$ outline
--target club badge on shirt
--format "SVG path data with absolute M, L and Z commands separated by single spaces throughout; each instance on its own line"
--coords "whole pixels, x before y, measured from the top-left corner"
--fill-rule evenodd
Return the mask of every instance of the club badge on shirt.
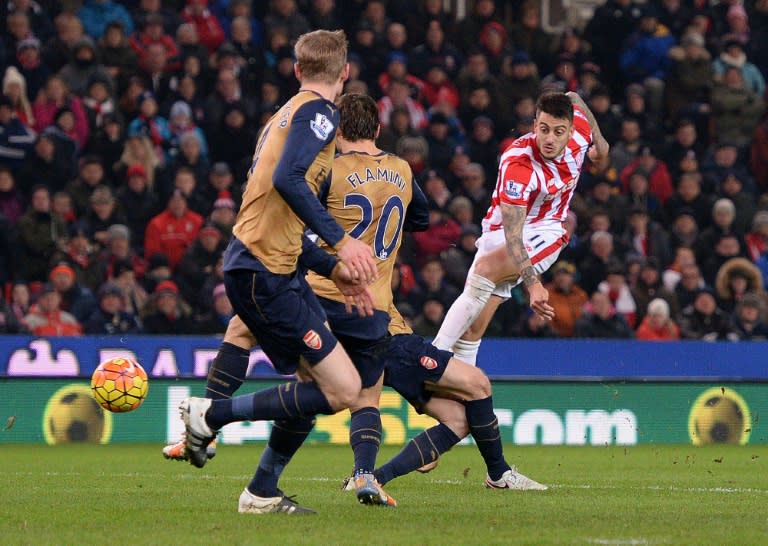
M 320 113 L 316 113 L 314 120 L 310 121 L 310 128 L 318 139 L 325 141 L 333 130 L 335 125 L 324 115 Z

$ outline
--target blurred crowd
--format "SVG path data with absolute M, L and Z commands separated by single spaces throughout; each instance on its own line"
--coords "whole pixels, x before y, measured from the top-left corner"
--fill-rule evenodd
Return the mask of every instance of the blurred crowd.
M 161 334 L 222 334 L 233 311 L 222 284 L 221 255 L 231 233 L 258 130 L 299 86 L 293 75 L 293 43 L 301 33 L 320 28 L 345 30 L 350 41 L 348 91 L 368 93 L 378 100 L 382 125 L 378 146 L 406 158 L 431 205 L 429 230 L 406 236 L 393 284 L 397 306 L 419 334 L 432 336 L 464 282 L 496 178 L 498 155 L 513 139 L 531 130 L 536 97 L 547 90 L 579 92 L 587 102 L 612 147 L 608 165 L 586 167 L 571 205 L 568 246 L 546 277 L 557 319 L 547 324 L 529 312 L 521 290 L 499 310 L 488 332 L 491 336 L 735 340 L 767 338 L 765 285 L 768 278 L 768 125 L 765 78 L 768 73 L 768 0 L 606 0 L 581 25 L 553 34 L 541 28 L 540 2 L 473 0 L 459 20 L 442 0 L 125 0 L 7 0 L 0 7 L 5 26 L 0 45 L 0 332 L 57 335 L 138 333 Z

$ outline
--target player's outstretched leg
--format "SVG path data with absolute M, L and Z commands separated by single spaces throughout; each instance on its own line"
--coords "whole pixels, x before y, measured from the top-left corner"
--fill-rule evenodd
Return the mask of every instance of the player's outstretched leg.
M 256 473 L 251 481 L 239 498 L 239 513 L 260 513 L 276 512 L 292 514 L 315 514 L 313 510 L 300 506 L 291 498 L 284 495 L 277 485 L 280 477 L 285 467 L 310 433 L 314 426 L 315 418 L 299 418 L 299 419 L 275 421 L 270 434 L 268 445 L 262 454 Z
M 250 352 L 250 348 L 244 348 L 226 340 L 237 333 L 238 327 L 231 322 L 224 340 L 220 346 L 216 356 L 212 362 L 207 379 L 205 397 L 212 399 L 229 399 L 243 383 L 247 370 Z M 163 455 L 166 459 L 183 461 L 187 460 L 185 436 L 178 441 L 163 447 Z M 207 459 L 214 459 L 216 452 L 216 438 L 206 447 Z M 251 340 L 247 339 L 243 342 L 233 336 L 233 340 L 245 344 L 251 344 Z M 237 321 L 249 336 L 251 335 L 238 319 Z
M 399 453 L 389 461 L 374 471 L 374 475 L 380 484 L 385 484 L 397 477 L 407 474 L 437 460 L 439 456 L 455 445 L 461 439 L 445 425 L 441 423 L 421 433 L 408 442 Z
M 493 405 L 492 396 L 478 400 L 464 402 L 467 421 L 469 429 L 486 464 L 488 473 L 485 483 L 486 487 L 501 489 L 526 490 L 546 490 L 547 486 L 539 483 L 517 472 L 505 461 L 497 417 L 493 411 Z
M 350 431 L 350 442 L 354 456 L 354 467 L 353 482 L 357 497 L 360 503 L 364 504 L 388 506 L 393 507 L 397 505 L 396 501 L 386 492 L 376 480 L 373 474 L 375 463 L 381 440 L 381 416 L 378 408 L 373 406 L 366 406 L 351 412 Z

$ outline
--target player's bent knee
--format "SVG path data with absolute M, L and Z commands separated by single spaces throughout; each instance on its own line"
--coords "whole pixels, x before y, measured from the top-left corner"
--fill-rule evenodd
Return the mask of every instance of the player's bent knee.
M 492 393 L 492 389 L 490 381 L 483 371 L 478 368 L 472 368 L 472 372 L 468 375 L 466 387 L 470 395 L 472 400 L 479 400 L 490 397 Z

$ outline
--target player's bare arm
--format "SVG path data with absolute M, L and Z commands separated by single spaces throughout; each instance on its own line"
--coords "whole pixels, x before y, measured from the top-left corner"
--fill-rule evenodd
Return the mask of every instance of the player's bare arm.
M 523 241 L 523 228 L 527 214 L 526 207 L 502 203 L 501 208 L 507 251 L 514 267 L 519 272 L 522 283 L 529 295 L 530 306 L 533 311 L 548 320 L 554 318 L 554 310 L 548 303 L 548 291 L 544 287 L 534 269 Z
M 609 144 L 602 134 L 598 124 L 592 112 L 583 100 L 578 93 L 572 92 L 565 93 L 574 105 L 579 106 L 586 116 L 592 130 L 594 145 L 588 153 L 590 160 L 594 163 L 599 164 L 608 157 L 610 148 Z

